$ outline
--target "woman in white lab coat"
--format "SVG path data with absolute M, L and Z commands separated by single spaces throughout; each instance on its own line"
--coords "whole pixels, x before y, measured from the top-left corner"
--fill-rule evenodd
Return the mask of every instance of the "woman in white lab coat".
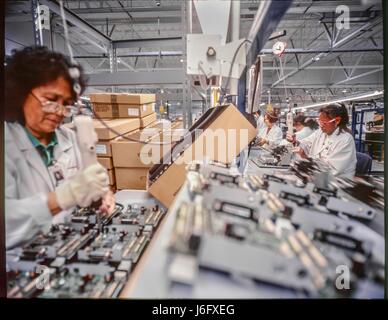
M 7 62 L 5 70 L 5 83 L 6 87 L 5 108 L 5 208 L 6 234 L 6 248 L 10 249 L 29 240 L 39 231 L 47 232 L 53 222 L 62 222 L 65 216 L 78 205 L 82 207 L 88 206 L 94 201 L 103 198 L 103 203 L 100 209 L 104 212 L 111 211 L 115 200 L 109 190 L 107 172 L 99 163 L 83 169 L 74 131 L 60 125 L 65 116 L 70 116 L 75 107 L 69 107 L 75 102 L 76 96 L 74 88 L 75 80 L 69 75 L 69 67 L 77 68 L 79 72 L 78 82 L 82 90 L 85 86 L 81 67 L 72 65 L 66 57 L 59 53 L 54 53 L 43 47 L 28 47 L 18 51 L 14 51 L 12 56 Z
M 347 127 L 349 121 L 349 117 L 346 108 L 343 104 L 330 104 L 320 110 L 318 121 L 320 128 L 308 137 L 300 140 L 296 139 L 295 135 L 291 135 L 287 134 L 287 140 L 298 145 L 300 148 L 297 149 L 300 156 L 306 158 L 308 157 L 313 159 L 317 158 L 326 162 L 331 169 L 331 173 L 335 176 L 353 178 L 355 173 L 357 159 L 354 139 Z
M 258 129 L 258 133 L 257 137 L 259 146 L 268 147 L 274 147 L 278 145 L 281 141 L 283 137 L 283 134 L 280 128 L 276 123 L 278 120 L 278 116 L 277 112 L 273 111 L 271 112 L 267 112 L 264 117 L 264 121 L 265 125 Z

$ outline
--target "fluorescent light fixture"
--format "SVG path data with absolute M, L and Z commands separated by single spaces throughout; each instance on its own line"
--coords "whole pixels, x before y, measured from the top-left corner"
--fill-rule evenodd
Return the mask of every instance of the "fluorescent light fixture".
M 319 107 L 334 103 L 338 103 L 350 101 L 359 100 L 375 97 L 382 96 L 385 92 L 383 90 L 379 91 L 369 92 L 357 95 L 351 96 L 346 97 L 329 101 L 321 102 L 309 105 L 302 106 L 292 109 L 294 110 L 305 109 Z
M 259 107 L 260 106 L 265 106 L 265 103 L 260 103 Z

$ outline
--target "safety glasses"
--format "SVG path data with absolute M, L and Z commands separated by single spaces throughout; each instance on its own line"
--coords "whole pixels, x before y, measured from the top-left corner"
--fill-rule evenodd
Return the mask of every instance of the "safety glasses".
M 78 107 L 73 105 L 67 105 L 65 106 L 58 103 L 54 101 L 50 101 L 50 100 L 43 101 L 39 98 L 32 92 L 29 93 L 41 104 L 42 110 L 43 112 L 48 113 L 56 113 L 60 110 L 65 117 L 69 117 L 78 113 Z
M 336 120 L 334 117 L 334 119 L 323 121 L 325 120 L 322 120 L 318 119 L 318 121 L 319 125 L 324 126 L 330 123 L 336 122 L 334 121 Z

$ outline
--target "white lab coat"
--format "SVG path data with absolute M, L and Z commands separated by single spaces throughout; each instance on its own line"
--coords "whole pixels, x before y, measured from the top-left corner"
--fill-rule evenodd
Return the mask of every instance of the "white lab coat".
M 318 158 L 326 162 L 332 170 L 332 174 L 335 176 L 354 178 L 357 161 L 355 143 L 353 136 L 349 133 L 343 131 L 338 135 L 339 130 L 338 128 L 329 136 L 320 129 L 319 129 L 305 139 L 300 140 L 300 147 L 302 147 L 307 155 L 312 158 Z
M 295 133 L 296 138 L 297 140 L 301 140 L 308 137 L 309 136 L 315 131 L 313 130 L 309 127 L 305 126 L 304 128 L 303 126 L 303 129 Z
M 264 118 L 261 114 L 257 119 L 256 124 L 257 122 L 257 131 L 259 132 L 260 129 L 264 127 L 266 127 L 266 125 L 264 121 Z
M 23 127 L 19 124 L 5 122 L 5 209 L 6 231 L 6 246 L 7 250 L 22 244 L 30 239 L 40 230 L 44 232 L 48 231 L 52 223 L 63 222 L 66 216 L 71 210 L 61 212 L 53 218 L 47 204 L 47 194 L 55 189 L 55 179 L 49 172 L 40 155 L 29 139 Z M 62 170 L 65 180 L 73 176 L 82 166 L 80 152 L 76 140 L 75 134 L 71 129 L 61 126 L 56 131 L 58 143 L 54 148 L 54 158 Z
M 283 137 L 283 134 L 281 130 L 275 123 L 267 134 L 267 129 L 268 129 L 267 125 L 262 126 L 258 131 L 257 137 L 259 138 L 266 139 L 268 140 L 268 144 L 263 145 L 265 146 L 269 146 L 271 147 L 279 145 Z

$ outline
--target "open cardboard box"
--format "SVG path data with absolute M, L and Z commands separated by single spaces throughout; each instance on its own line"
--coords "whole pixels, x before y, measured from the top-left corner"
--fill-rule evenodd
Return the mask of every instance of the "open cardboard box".
M 187 172 L 186 167 L 193 161 L 212 160 L 230 164 L 239 154 L 256 136 L 256 130 L 252 125 L 234 105 L 227 105 L 210 109 L 190 128 L 182 141 L 173 146 L 171 152 L 165 154 L 160 164 L 157 164 L 150 169 L 148 179 L 148 191 L 165 206 L 169 207 L 185 181 Z

